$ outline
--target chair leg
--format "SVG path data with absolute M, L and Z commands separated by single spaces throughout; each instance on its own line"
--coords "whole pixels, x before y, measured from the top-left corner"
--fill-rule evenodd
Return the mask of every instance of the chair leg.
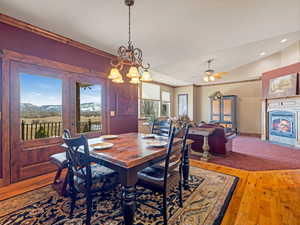
M 75 190 L 71 190 L 71 206 L 70 213 L 70 217 L 73 217 L 73 213 L 75 208 L 77 198 L 77 194 Z
M 180 179 L 179 184 L 179 205 L 182 209 L 183 205 L 182 190 L 182 185 L 183 187 L 182 182 Z
M 55 184 L 59 182 L 59 178 L 60 178 L 62 172 L 62 168 L 60 167 L 58 167 L 56 174 L 54 178 L 54 179 L 53 183 Z
M 182 179 L 182 169 L 180 166 L 179 171 L 179 177 L 180 175 L 179 184 L 179 205 L 182 209 L 183 206 L 183 202 L 182 191 L 183 184 Z
M 166 192 L 164 192 L 163 197 L 163 219 L 164 225 L 167 225 L 168 224 L 168 220 L 167 205 L 167 197 Z
M 67 190 L 68 182 L 68 171 L 63 182 L 63 184 L 61 190 L 61 195 L 66 196 L 67 196 L 68 192 Z
M 68 168 L 67 176 L 68 174 L 67 179 L 70 189 L 71 205 L 70 213 L 70 217 L 72 217 L 74 211 L 77 198 L 77 192 L 74 186 L 74 184 L 73 175 L 74 175 L 72 171 L 71 173 L 69 169 Z
M 86 202 L 87 206 L 86 221 L 86 225 L 90 225 L 91 223 L 90 224 L 92 212 L 92 197 L 90 191 L 87 191 L 86 194 Z

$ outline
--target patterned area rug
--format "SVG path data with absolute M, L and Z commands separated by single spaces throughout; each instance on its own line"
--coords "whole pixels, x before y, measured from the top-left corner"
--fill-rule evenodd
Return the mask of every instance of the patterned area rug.
M 179 225 L 216 225 L 220 224 L 236 185 L 238 178 L 228 175 L 193 167 L 191 167 L 190 174 L 190 190 L 184 191 L 184 208 L 178 207 L 178 201 L 175 188 L 170 195 L 168 201 L 169 224 Z M 73 219 L 69 218 L 70 199 L 58 196 L 50 185 L 0 202 L 0 225 L 60 225 L 79 225 L 84 224 L 85 212 L 85 197 L 82 195 L 77 201 Z M 92 224 L 97 225 L 121 225 L 123 220 L 119 199 L 120 191 L 118 187 L 112 192 L 103 194 L 97 194 L 93 199 L 93 211 Z M 138 194 L 137 198 L 138 200 L 135 221 L 136 225 L 146 224 L 147 225 L 163 225 L 161 212 L 148 206 L 162 206 L 162 199 L 160 194 L 154 193 L 149 190 L 137 187 Z

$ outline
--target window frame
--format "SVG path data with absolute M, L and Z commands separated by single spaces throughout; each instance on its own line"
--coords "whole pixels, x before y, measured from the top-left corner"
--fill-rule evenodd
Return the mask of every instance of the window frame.
M 180 103 L 180 96 L 185 96 L 186 98 L 186 108 L 187 108 L 186 112 L 187 110 L 186 115 L 187 117 L 189 113 L 188 106 L 189 106 L 188 101 L 188 94 L 178 94 L 177 97 L 177 102 L 178 100 L 177 104 L 178 102 L 177 107 L 177 115 L 178 117 L 183 116 L 185 115 L 179 115 Z
M 106 86 L 106 82 L 103 78 L 95 77 L 90 76 L 88 77 L 83 74 L 73 73 L 69 73 L 71 74 L 70 85 L 70 93 L 71 101 L 70 105 L 71 113 L 71 118 L 73 118 L 70 122 L 70 128 L 71 134 L 73 134 L 76 136 L 83 134 L 88 138 L 93 138 L 106 133 L 107 131 L 107 122 L 108 115 L 107 117 L 106 102 L 107 93 Z M 101 118 L 102 130 L 98 131 L 94 131 L 83 133 L 78 133 L 77 131 L 76 120 L 77 116 L 76 103 L 76 83 L 87 83 L 91 84 L 100 85 L 101 87 L 102 97 L 101 101 L 102 105 L 101 104 L 102 109 L 101 109 L 103 113 L 102 112 Z
M 159 86 L 160 90 L 160 98 L 159 100 L 155 99 L 143 99 L 142 96 L 143 91 L 142 88 L 142 83 L 137 87 L 139 88 L 138 95 L 138 115 L 140 119 L 148 118 L 146 117 L 142 117 L 141 114 L 141 101 L 144 100 L 158 101 L 159 103 L 159 107 L 158 111 L 159 113 L 158 117 L 171 117 L 172 113 L 172 92 L 168 91 L 163 88 L 158 84 L 153 83 L 151 84 Z M 169 115 L 167 116 L 162 116 L 161 114 L 162 104 L 164 103 L 169 103 L 170 105 Z M 163 101 L 162 98 L 162 92 L 166 92 L 170 94 L 170 101 Z

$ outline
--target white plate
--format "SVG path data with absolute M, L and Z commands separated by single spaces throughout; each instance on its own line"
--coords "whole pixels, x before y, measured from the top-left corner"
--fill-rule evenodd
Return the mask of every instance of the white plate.
M 141 137 L 145 139 L 148 138 L 155 138 L 155 134 L 142 134 Z
M 93 144 L 92 147 L 94 150 L 99 150 L 108 149 L 112 147 L 113 147 L 114 144 L 113 143 L 105 142 L 100 142 L 102 143 Z
M 100 138 L 105 139 L 109 140 L 107 139 L 113 139 L 118 138 L 118 135 L 104 135 L 100 136 Z
M 169 138 L 165 136 L 163 136 L 155 135 L 155 139 L 162 141 L 168 141 Z
M 147 145 L 151 147 L 165 147 L 168 143 L 166 141 L 162 141 L 154 140 L 152 141 L 150 141 L 146 142 Z

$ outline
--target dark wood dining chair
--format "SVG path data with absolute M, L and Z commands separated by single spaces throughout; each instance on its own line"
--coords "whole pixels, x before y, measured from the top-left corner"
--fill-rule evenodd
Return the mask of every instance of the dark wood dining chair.
M 92 214 L 92 201 L 93 193 L 110 191 L 116 187 L 119 183 L 119 178 L 118 173 L 113 170 L 101 165 L 91 163 L 89 155 L 90 155 L 88 143 L 86 138 L 82 135 L 77 138 L 64 138 L 65 143 L 68 147 L 66 153 L 67 158 L 68 162 L 68 182 L 70 189 L 71 204 L 70 215 L 72 218 L 75 206 L 78 193 L 84 193 L 86 197 L 86 205 L 87 209 L 86 218 L 86 224 L 90 225 L 90 222 Z
M 173 146 L 174 139 L 176 132 L 176 128 L 174 127 L 172 128 L 171 133 L 169 140 L 168 146 L 167 155 L 164 161 L 160 163 L 150 167 L 145 168 L 145 169 L 138 173 L 138 185 L 142 186 L 156 192 L 162 193 L 163 197 L 163 208 L 155 208 L 154 206 L 146 204 L 148 206 L 160 210 L 163 215 L 164 225 L 167 225 L 168 220 L 167 209 L 167 198 L 169 193 L 173 186 L 170 184 L 178 184 L 179 194 L 178 192 L 179 202 L 179 206 L 183 208 L 182 189 L 183 184 L 182 181 L 182 164 L 183 154 L 186 147 L 186 142 L 189 130 L 189 126 L 186 126 L 184 136 L 182 140 L 182 145 L 178 148 Z
M 59 195 L 64 196 L 67 194 L 67 174 L 65 177 L 61 177 L 62 171 L 67 168 L 67 161 L 66 154 L 67 153 L 64 152 L 60 153 L 54 154 L 50 156 L 50 162 L 57 166 L 57 169 L 52 186 L 56 190 Z M 71 134 L 69 130 L 70 129 L 64 129 L 63 133 L 63 137 L 66 138 L 71 138 Z
M 152 134 L 156 134 L 160 136 L 162 136 L 169 137 L 171 133 L 172 123 L 172 121 L 168 119 L 163 120 L 157 119 L 153 121 L 152 128 L 151 130 Z

